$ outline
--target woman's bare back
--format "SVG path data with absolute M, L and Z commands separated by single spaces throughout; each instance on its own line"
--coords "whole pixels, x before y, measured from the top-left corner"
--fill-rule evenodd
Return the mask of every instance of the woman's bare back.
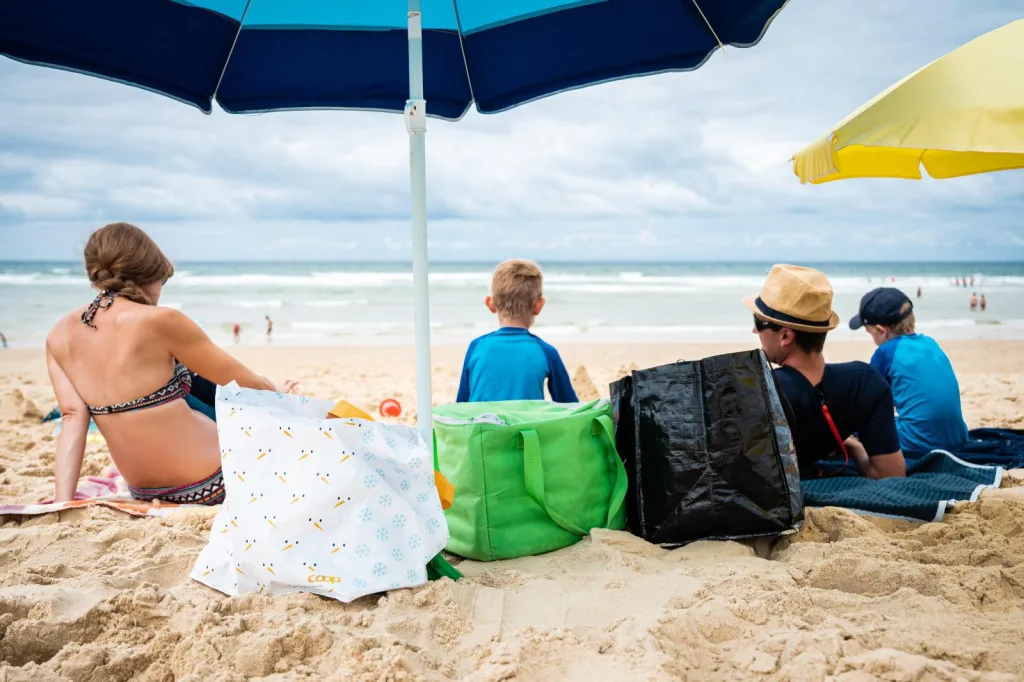
M 160 332 L 166 310 L 116 298 L 109 308 L 98 311 L 91 327 L 81 321 L 83 310 L 74 311 L 60 320 L 50 334 L 48 349 L 73 386 L 83 406 L 103 407 L 144 397 L 165 386 L 172 377 L 175 363 L 168 341 Z M 115 463 L 126 480 L 135 487 L 167 487 L 192 483 L 212 475 L 220 465 L 216 426 L 212 420 L 192 410 L 184 400 L 178 399 L 153 407 L 115 414 L 97 415 L 93 418 L 105 439 Z

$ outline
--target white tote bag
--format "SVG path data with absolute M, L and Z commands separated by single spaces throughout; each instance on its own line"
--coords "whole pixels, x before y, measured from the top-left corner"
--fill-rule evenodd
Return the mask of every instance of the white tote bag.
M 233 597 L 250 592 L 277 594 L 306 591 L 346 601 L 382 591 L 425 584 L 427 563 L 448 543 L 449 535 L 434 479 L 432 453 L 415 428 L 357 419 L 324 419 L 334 403 L 297 396 L 245 389 L 234 384 L 218 388 L 216 408 L 226 499 L 214 520 L 209 542 L 201 552 L 191 574 L 194 579 Z

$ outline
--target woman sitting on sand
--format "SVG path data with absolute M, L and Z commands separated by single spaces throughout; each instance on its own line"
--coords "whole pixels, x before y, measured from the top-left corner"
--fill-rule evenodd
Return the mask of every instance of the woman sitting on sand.
M 214 385 L 225 385 L 233 381 L 246 388 L 278 390 L 270 380 L 257 375 L 213 343 L 194 321 L 175 309 L 157 307 L 162 288 L 174 272 L 172 264 L 145 231 L 126 223 L 113 223 L 93 232 L 84 250 L 86 272 L 98 295 L 87 308 L 75 310 L 59 320 L 46 340 L 47 368 L 63 419 L 55 461 L 56 501 L 73 500 L 80 475 L 90 417 L 94 419 L 117 467 L 135 499 L 182 503 L 219 504 L 224 497 L 216 423 L 190 407 L 185 399 L 195 388 L 211 394 Z M 290 391 L 295 383 L 287 381 L 281 390 Z

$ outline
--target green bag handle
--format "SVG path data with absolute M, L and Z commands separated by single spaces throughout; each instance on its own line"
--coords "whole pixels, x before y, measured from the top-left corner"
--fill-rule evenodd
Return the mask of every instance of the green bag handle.
M 616 473 L 616 478 L 610 500 L 608 514 L 605 526 L 610 527 L 615 517 L 623 507 L 628 489 L 628 477 L 623 463 L 618 453 L 615 445 L 614 426 L 612 419 L 606 415 L 601 415 L 594 420 L 593 425 L 595 435 L 602 437 Z
M 540 440 L 537 431 L 533 429 L 527 429 L 520 432 L 521 446 L 524 452 L 524 476 L 527 493 L 555 523 L 565 530 L 581 537 L 588 535 L 590 531 L 579 527 L 554 510 L 549 508 L 545 499 Z M 627 490 L 627 479 L 625 470 L 614 446 L 613 425 L 609 417 L 603 415 L 593 420 L 593 435 L 600 437 L 605 445 L 606 454 L 610 452 L 616 467 L 616 480 L 610 500 L 608 513 L 605 525 L 609 527 L 624 503 Z
M 438 452 L 437 441 L 436 428 L 432 430 L 432 443 L 433 465 L 434 470 L 440 471 L 438 461 Z
M 454 581 L 458 581 L 464 576 L 454 567 L 439 553 L 426 565 L 428 580 L 432 581 L 439 580 L 442 578 L 447 577 Z
M 522 448 L 524 452 L 524 470 L 525 486 L 528 494 L 543 510 L 552 521 L 565 530 L 580 537 L 586 536 L 589 532 L 574 524 L 559 513 L 548 507 L 545 499 L 543 474 L 540 441 L 537 431 L 533 429 L 527 429 L 519 432 Z

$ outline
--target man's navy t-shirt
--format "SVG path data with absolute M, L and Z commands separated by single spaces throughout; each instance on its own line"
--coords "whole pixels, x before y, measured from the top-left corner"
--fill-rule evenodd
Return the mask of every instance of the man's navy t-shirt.
M 818 477 L 817 461 L 843 457 L 839 444 L 822 414 L 822 396 L 843 440 L 856 433 L 869 456 L 891 454 L 901 449 L 895 420 L 892 394 L 887 381 L 877 370 L 863 362 L 827 364 L 822 382 L 816 387 L 797 370 L 785 366 L 775 370 L 775 376 L 784 397 L 802 477 Z
M 572 403 L 578 400 L 565 367 L 556 349 L 524 328 L 504 327 L 472 341 L 466 354 L 456 402 L 482 402 L 516 400 L 544 400 L 544 384 L 546 379 L 552 401 L 560 403 Z

